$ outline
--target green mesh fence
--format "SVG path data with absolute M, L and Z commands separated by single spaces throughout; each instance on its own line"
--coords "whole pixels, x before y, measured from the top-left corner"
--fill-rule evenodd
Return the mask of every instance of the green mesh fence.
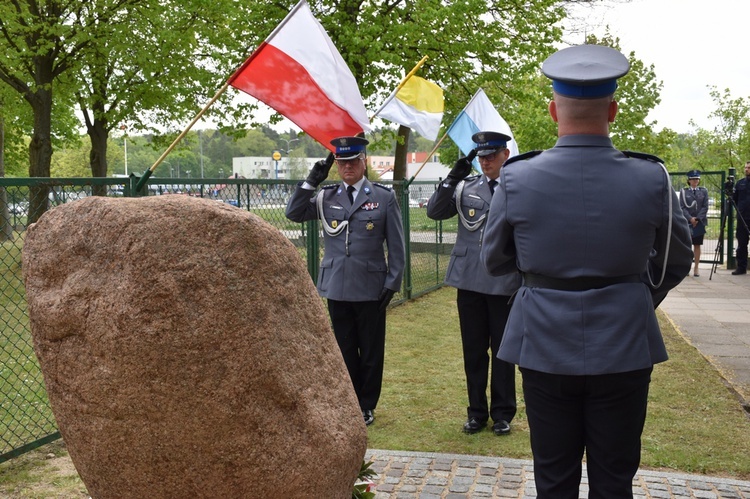
M 0 265 L 1 314 L 0 325 L 0 463 L 60 437 L 45 390 L 43 377 L 33 350 L 21 270 L 21 255 L 25 233 L 30 220 L 37 219 L 42 211 L 96 194 L 114 197 L 134 197 L 138 177 L 125 178 L 87 179 L 14 179 L 0 178 L 0 221 L 2 225 L 1 238 L 3 247 Z M 302 258 L 306 260 L 312 278 L 316 279 L 323 246 L 317 220 L 301 224 L 289 221 L 285 216 L 285 206 L 296 185 L 296 181 L 231 179 L 184 179 L 151 177 L 140 195 L 188 195 L 225 203 L 253 213 L 277 228 L 295 244 Z M 426 202 L 436 187 L 433 182 L 415 182 L 406 188 L 399 183 L 395 187 L 402 209 L 407 247 L 407 267 L 402 291 L 394 297 L 394 304 L 427 292 L 442 284 L 457 226 L 454 221 L 434 222 L 426 217 Z
M 36 219 L 34 210 L 49 209 L 60 204 L 72 202 L 94 194 L 114 197 L 133 196 L 138 177 L 106 179 L 0 179 L 0 238 L 3 246 L 0 267 L 0 425 L 0 463 L 60 437 L 47 397 L 41 372 L 33 350 L 21 271 L 21 254 L 25 232 L 30 219 Z M 231 179 L 181 179 L 152 177 L 141 195 L 185 195 L 205 198 L 232 205 L 255 214 L 277 228 L 293 242 L 307 263 L 312 278 L 316 279 L 318 266 L 322 253 L 322 235 L 316 221 L 300 224 L 289 221 L 284 214 L 286 204 L 296 185 L 296 181 Z M 458 229 L 456 217 L 445 221 L 431 221 L 426 214 L 427 201 L 435 190 L 435 183 L 417 181 L 405 187 L 400 181 L 394 184 L 402 209 L 407 252 L 407 265 L 402 290 L 394 298 L 394 304 L 415 297 L 441 286 Z M 733 220 L 730 214 L 722 235 L 731 245 L 715 256 L 719 242 L 722 208 L 726 201 L 722 193 L 725 177 L 724 172 L 702 172 L 701 185 L 709 190 L 709 224 L 703 247 L 702 262 L 712 262 L 716 256 L 723 263 L 725 254 L 732 257 Z M 685 173 L 671 174 L 673 188 L 678 189 L 686 185 Z

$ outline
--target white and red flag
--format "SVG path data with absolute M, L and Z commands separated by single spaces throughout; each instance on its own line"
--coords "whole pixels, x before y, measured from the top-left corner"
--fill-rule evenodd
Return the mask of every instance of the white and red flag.
M 356 80 L 348 67 L 322 26 L 313 15 L 306 0 L 301 0 L 277 27 L 232 76 L 228 83 L 265 103 L 293 122 L 305 132 L 330 150 L 335 148 L 329 143 L 333 138 L 356 135 L 370 130 L 370 124 Z

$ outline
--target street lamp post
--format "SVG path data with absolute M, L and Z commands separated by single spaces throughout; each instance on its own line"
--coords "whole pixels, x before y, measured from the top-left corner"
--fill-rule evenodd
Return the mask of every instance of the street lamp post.
M 289 145 L 293 142 L 298 141 L 300 140 L 296 138 L 290 140 L 288 139 L 281 138 L 280 140 L 284 141 L 286 143 L 287 147 L 286 149 L 282 149 L 286 154 L 288 159 L 289 158 L 291 149 Z M 276 176 L 278 179 L 278 172 Z M 277 164 L 278 166 L 278 162 L 277 160 Z M 288 161 L 287 166 L 289 163 Z
M 201 174 L 201 178 L 204 178 L 204 171 L 203 154 L 202 139 L 202 135 L 201 130 L 198 130 L 199 143 L 200 147 L 200 162 Z
M 126 130 L 127 130 L 125 125 L 121 125 L 120 128 L 123 132 L 124 152 L 124 172 L 127 177 L 128 174 L 127 150 L 127 134 Z

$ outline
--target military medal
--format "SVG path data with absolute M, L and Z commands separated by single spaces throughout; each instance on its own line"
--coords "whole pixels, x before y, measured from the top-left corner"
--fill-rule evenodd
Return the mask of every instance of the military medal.
M 374 229 L 374 225 L 372 221 L 369 221 L 366 225 L 366 230 L 370 231 Z

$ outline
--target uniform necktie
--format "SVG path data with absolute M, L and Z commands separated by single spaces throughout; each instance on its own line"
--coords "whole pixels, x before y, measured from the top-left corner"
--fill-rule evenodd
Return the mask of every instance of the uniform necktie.
M 494 194 L 495 188 L 498 182 L 494 179 L 493 179 L 489 181 L 489 185 L 491 192 L 491 194 Z
M 353 193 L 355 189 L 353 186 L 348 186 L 347 189 L 347 194 L 351 205 L 352 204 L 353 205 L 354 204 L 354 200 Z

